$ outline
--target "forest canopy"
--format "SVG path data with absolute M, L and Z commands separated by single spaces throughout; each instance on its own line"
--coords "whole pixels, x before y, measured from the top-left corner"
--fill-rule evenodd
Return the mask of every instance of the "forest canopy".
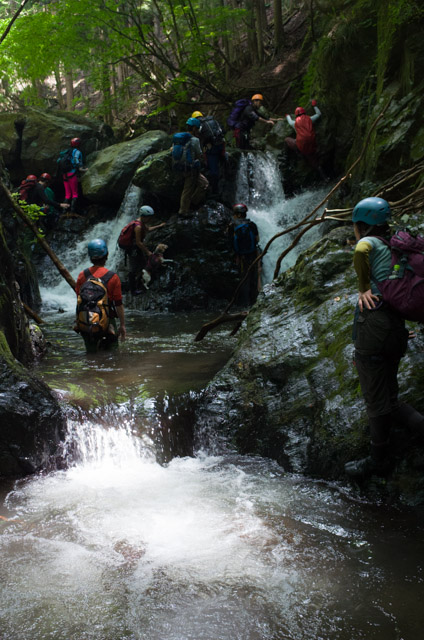
M 319 67 L 350 55 L 352 64 L 364 47 L 358 39 L 369 31 L 369 40 L 376 49 L 367 53 L 377 75 L 382 83 L 394 35 L 402 25 L 420 23 L 424 10 L 420 0 L 72 0 L 0 0 L 0 109 L 8 110 L 27 105 L 73 110 L 99 117 L 112 124 L 124 119 L 126 112 L 151 114 L 196 103 L 210 106 L 221 105 L 229 107 L 234 100 L 252 89 L 265 89 L 258 80 L 261 70 L 272 65 L 277 69 L 293 59 L 292 46 L 297 48 L 296 61 L 284 81 L 279 78 L 278 89 L 281 95 L 293 80 L 302 77 L 296 88 L 299 97 L 311 99 L 321 82 Z M 293 44 L 294 31 L 298 40 Z

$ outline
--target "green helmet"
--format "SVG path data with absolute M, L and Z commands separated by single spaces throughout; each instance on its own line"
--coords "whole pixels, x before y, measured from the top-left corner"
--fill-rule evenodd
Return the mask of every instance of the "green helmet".
M 368 197 L 357 203 L 353 210 L 352 219 L 353 223 L 362 221 L 371 226 L 378 225 L 382 225 L 387 222 L 391 215 L 390 207 L 387 201 L 381 198 L 375 197 Z
M 90 258 L 102 258 L 108 254 L 108 250 L 106 242 L 102 239 L 97 238 L 92 240 L 88 244 L 88 253 Z

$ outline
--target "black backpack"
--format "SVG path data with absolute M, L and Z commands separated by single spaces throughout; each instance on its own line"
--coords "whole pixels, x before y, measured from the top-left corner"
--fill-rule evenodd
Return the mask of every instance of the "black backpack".
M 223 141 L 224 133 L 218 121 L 211 116 L 207 116 L 202 119 L 201 123 L 200 134 L 203 143 L 221 144 Z
M 57 170 L 58 174 L 65 174 L 75 170 L 75 167 L 72 161 L 74 148 L 68 148 L 60 153 L 57 162 L 57 166 L 58 164 Z
M 89 269 L 84 270 L 85 281 L 81 286 L 77 299 L 76 320 L 76 330 L 82 333 L 98 335 L 106 335 L 110 324 L 110 306 L 107 290 L 107 284 L 111 278 L 116 274 L 112 271 L 109 271 L 100 278 L 92 275 Z
M 233 244 L 235 252 L 240 255 L 244 255 L 252 253 L 256 250 L 256 236 L 254 231 L 249 220 L 238 225 L 234 229 Z

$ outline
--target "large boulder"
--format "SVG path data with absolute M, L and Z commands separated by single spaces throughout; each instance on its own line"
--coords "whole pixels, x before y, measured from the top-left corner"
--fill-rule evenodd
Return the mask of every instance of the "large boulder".
M 3 340 L 0 346 L 0 477 L 20 477 L 55 465 L 61 453 L 60 444 L 64 437 L 66 425 L 66 419 L 56 398 L 46 384 L 31 375 L 13 359 Z
M 146 157 L 161 151 L 171 146 L 171 139 L 165 132 L 157 130 L 148 132 L 133 140 L 112 145 L 96 154 L 92 161 L 88 162 L 88 171 L 83 175 L 82 184 L 84 195 L 90 200 L 95 202 L 120 204 L 133 175 L 137 167 Z
M 257 454 L 275 459 L 287 470 L 325 478 L 346 480 L 343 469 L 345 462 L 368 455 L 369 441 L 366 413 L 353 360 L 353 347 L 351 335 L 357 283 L 352 265 L 352 227 L 336 229 L 300 256 L 295 266 L 283 274 L 276 282 L 267 286 L 250 312 L 239 338 L 239 343 L 232 358 L 207 388 L 200 401 L 196 420 L 200 433 L 222 432 L 244 453 Z M 424 443 L 415 441 L 400 425 L 391 432 L 391 454 L 396 462 L 394 474 L 380 485 L 383 495 L 424 504 L 424 484 L 422 477 L 424 462 Z M 407 355 L 402 361 L 399 376 L 400 398 L 424 412 L 422 389 L 423 380 L 422 367 L 423 334 L 417 332 L 417 338 L 411 341 Z M 423 221 L 417 217 L 409 223 L 418 231 Z
M 156 209 L 166 216 L 178 211 L 183 184 L 183 178 L 182 174 L 172 169 L 172 161 L 171 154 L 168 150 L 145 157 L 135 173 L 133 179 L 133 183 L 142 189 L 146 201 L 157 204 Z M 222 167 L 219 185 L 219 201 L 229 207 L 233 206 L 236 190 L 236 178 L 240 157 L 242 153 L 239 149 L 229 149 L 226 155 L 225 165 Z M 201 172 L 208 176 L 207 168 L 204 167 Z
M 99 121 L 90 120 L 76 113 L 44 111 L 32 108 L 28 108 L 11 114 L 7 113 L 0 114 L 0 148 L 6 166 L 10 172 L 12 183 L 17 184 L 22 178 L 31 173 L 38 175 L 45 171 L 55 176 L 57 168 L 56 160 L 60 151 L 69 146 L 70 138 L 79 137 L 82 142 L 81 149 L 85 158 L 91 153 L 99 150 L 113 142 L 113 133 L 110 127 Z

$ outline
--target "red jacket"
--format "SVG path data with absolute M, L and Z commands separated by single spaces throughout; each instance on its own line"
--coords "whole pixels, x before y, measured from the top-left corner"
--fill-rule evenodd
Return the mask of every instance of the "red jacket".
M 310 155 L 316 153 L 317 149 L 316 144 L 316 137 L 312 121 L 309 115 L 304 114 L 299 116 L 295 120 L 296 140 L 296 144 L 300 152 L 305 155 Z

